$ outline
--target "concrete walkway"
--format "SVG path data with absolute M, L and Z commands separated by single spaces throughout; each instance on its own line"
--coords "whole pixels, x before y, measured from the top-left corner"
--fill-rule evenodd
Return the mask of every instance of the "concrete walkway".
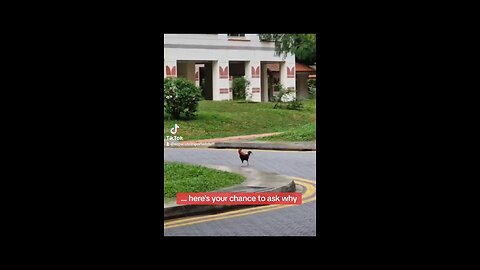
M 259 149 L 268 150 L 301 151 L 316 151 L 316 142 L 274 142 L 254 141 L 250 142 L 240 141 L 235 142 L 216 142 L 208 148 L 214 148 L 247 149 Z
M 215 165 L 203 165 L 203 166 L 219 170 L 235 173 L 245 176 L 246 180 L 242 184 L 217 190 L 217 192 L 295 192 L 296 188 L 295 183 L 292 178 L 275 173 L 263 172 L 247 167 L 235 167 Z M 245 207 L 245 205 L 177 205 L 175 199 L 171 199 L 164 202 L 164 219 L 169 219 L 179 217 L 188 216 L 216 212 Z
M 304 151 L 316 151 L 316 142 L 278 142 L 256 141 L 253 140 L 257 138 L 282 134 L 282 132 L 274 132 L 276 133 L 255 134 L 249 135 L 237 136 L 199 140 L 183 141 L 170 141 L 164 140 L 164 147 L 181 148 L 211 148 L 252 149 L 277 150 Z
M 221 138 L 216 138 L 200 140 L 188 141 L 184 141 L 187 142 L 195 142 L 199 143 L 204 142 L 206 143 L 211 142 L 222 142 L 227 141 L 238 140 L 242 141 L 245 140 L 249 140 L 262 137 L 266 137 L 276 135 L 282 134 L 282 132 L 275 132 L 275 133 L 255 134 L 238 136 L 234 136 Z
M 164 140 L 164 146 L 171 147 L 179 147 L 183 148 L 186 147 L 205 148 L 211 146 L 216 142 L 239 141 L 247 141 L 258 138 L 282 134 L 282 132 L 276 132 L 274 133 L 256 134 L 237 136 L 218 138 L 206 139 L 198 140 L 182 141 L 178 141 Z

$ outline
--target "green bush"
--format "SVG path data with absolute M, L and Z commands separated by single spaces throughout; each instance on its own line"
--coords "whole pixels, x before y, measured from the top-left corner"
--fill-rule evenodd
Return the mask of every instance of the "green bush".
M 292 101 L 288 101 L 286 102 L 282 101 L 285 96 L 289 95 L 295 91 L 290 89 L 284 88 L 286 87 L 279 83 L 274 85 L 274 89 L 278 91 L 278 92 L 270 101 L 275 103 L 273 108 L 276 109 L 278 108 L 283 109 L 285 108 L 291 110 L 301 110 L 303 109 L 303 105 L 300 99 L 295 98 L 294 97 Z M 286 106 L 280 105 L 280 104 L 285 102 Z
M 169 114 L 171 118 L 175 119 L 179 119 L 182 112 L 187 119 L 194 117 L 195 113 L 198 109 L 198 103 L 201 97 L 201 88 L 196 87 L 194 83 L 186 79 L 182 78 L 168 78 L 164 80 L 164 111 Z
M 242 77 L 238 77 L 232 80 L 232 87 L 233 95 L 234 99 L 240 99 L 245 100 L 246 94 L 246 90 L 250 83 L 246 78 Z
M 279 104 L 284 102 L 283 100 L 286 96 L 291 94 L 295 90 L 288 89 L 282 84 L 279 83 L 274 85 L 274 90 L 278 91 L 278 93 L 274 96 L 273 101 L 275 103 L 273 108 L 275 109 L 277 108 L 281 108 L 283 107 Z
M 292 101 L 288 102 L 286 107 L 288 108 L 286 109 L 295 110 L 302 110 L 303 108 L 303 104 L 299 99 L 295 98 Z

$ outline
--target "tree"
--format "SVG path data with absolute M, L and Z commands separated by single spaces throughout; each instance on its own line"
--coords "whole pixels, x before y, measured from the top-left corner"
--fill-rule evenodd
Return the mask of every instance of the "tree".
M 285 60 L 288 53 L 295 54 L 297 61 L 307 64 L 313 64 L 316 60 L 316 34 L 259 34 L 261 41 L 271 41 L 275 42 L 275 55 L 282 55 Z

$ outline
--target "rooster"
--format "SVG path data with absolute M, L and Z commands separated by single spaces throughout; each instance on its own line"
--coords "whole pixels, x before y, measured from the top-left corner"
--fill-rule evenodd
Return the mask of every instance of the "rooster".
M 249 151 L 246 153 L 242 152 L 242 149 L 238 149 L 239 156 L 242 162 L 242 165 L 245 160 L 247 161 L 247 165 L 248 167 L 249 163 L 248 161 L 249 157 L 252 153 L 253 152 Z

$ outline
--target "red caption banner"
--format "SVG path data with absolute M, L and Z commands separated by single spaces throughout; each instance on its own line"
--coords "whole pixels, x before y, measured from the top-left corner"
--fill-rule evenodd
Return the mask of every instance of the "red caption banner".
M 281 204 L 296 204 L 298 205 L 302 204 L 302 194 L 298 192 L 268 192 L 264 193 L 246 192 L 191 192 L 189 193 L 177 193 L 176 200 L 176 204 L 189 205 L 258 205 Z

